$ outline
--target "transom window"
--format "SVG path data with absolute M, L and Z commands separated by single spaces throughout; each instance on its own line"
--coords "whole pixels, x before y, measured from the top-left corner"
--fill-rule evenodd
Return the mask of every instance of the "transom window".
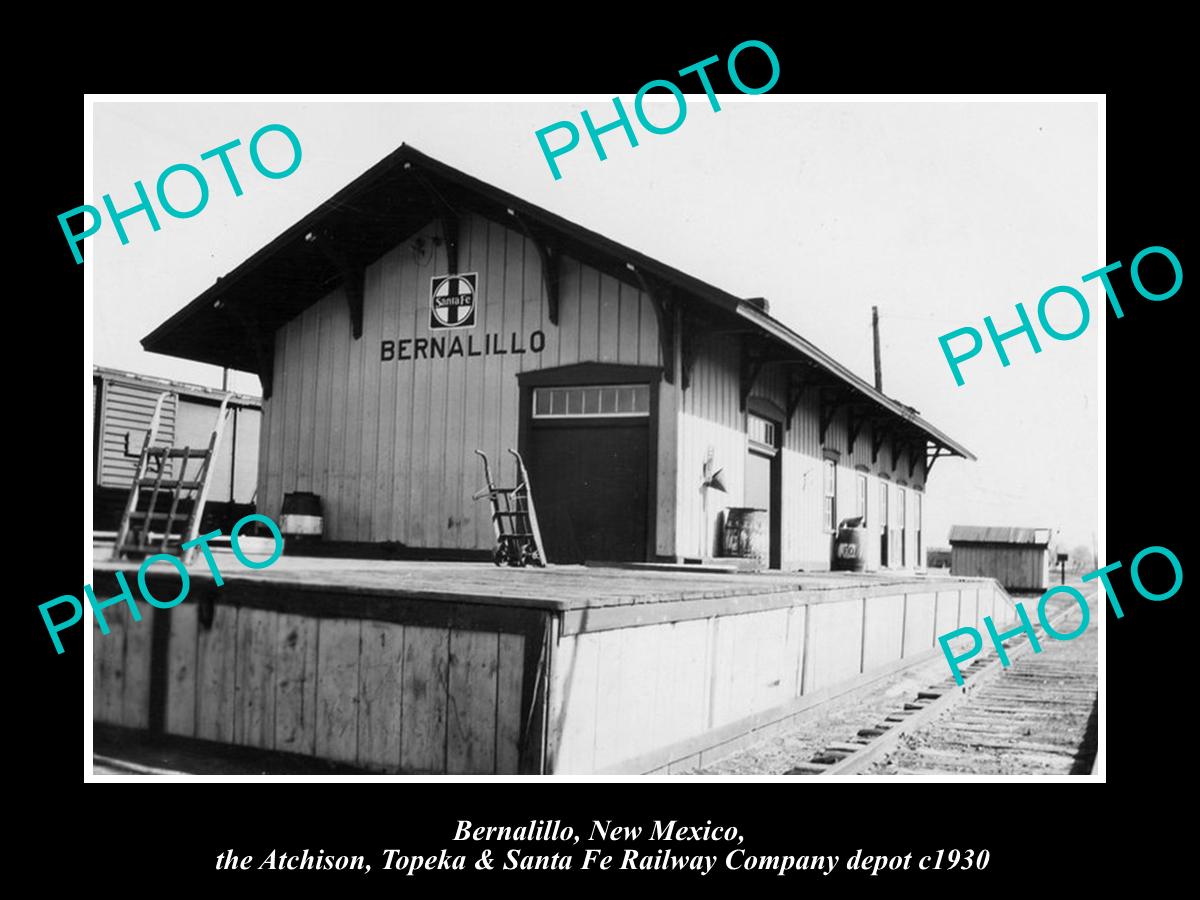
M 645 417 L 649 415 L 649 384 L 605 385 L 568 387 L 534 388 L 533 413 L 535 418 L 588 417 Z
M 772 421 L 753 414 L 748 414 L 747 421 L 747 430 L 751 448 L 764 455 L 773 455 L 776 450 L 776 424 Z

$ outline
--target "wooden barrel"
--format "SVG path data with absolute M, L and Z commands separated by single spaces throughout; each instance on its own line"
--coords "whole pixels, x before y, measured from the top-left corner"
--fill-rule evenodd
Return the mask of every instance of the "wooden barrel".
M 861 516 L 842 523 L 835 540 L 833 568 L 837 570 L 863 571 L 866 565 L 866 529 L 861 526 Z
M 769 521 L 767 509 L 736 507 L 725 510 L 725 523 L 723 531 L 722 555 L 732 557 L 752 558 L 766 561 L 769 551 Z
M 293 492 L 285 495 L 282 508 L 280 523 L 282 534 L 296 538 L 319 539 L 323 533 L 323 520 L 320 496 L 310 492 Z

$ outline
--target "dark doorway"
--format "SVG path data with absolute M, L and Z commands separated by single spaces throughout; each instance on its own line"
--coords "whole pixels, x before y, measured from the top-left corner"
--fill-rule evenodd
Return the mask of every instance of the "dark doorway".
M 578 563 L 586 561 L 646 561 L 649 484 L 649 430 L 645 419 L 563 419 L 535 420 L 531 429 L 528 465 L 534 501 L 548 558 L 552 563 Z
M 889 535 L 888 531 L 889 513 L 888 495 L 889 487 L 888 482 L 882 480 L 879 485 L 879 506 L 878 517 L 880 525 L 880 567 L 885 568 L 889 566 Z
M 763 415 L 751 413 L 747 418 L 748 439 L 745 478 L 744 500 L 747 507 L 766 509 L 769 515 L 769 549 L 767 560 L 769 567 L 776 569 L 781 567 L 782 549 L 781 545 L 782 501 L 782 460 L 781 447 L 782 429 L 780 423 Z

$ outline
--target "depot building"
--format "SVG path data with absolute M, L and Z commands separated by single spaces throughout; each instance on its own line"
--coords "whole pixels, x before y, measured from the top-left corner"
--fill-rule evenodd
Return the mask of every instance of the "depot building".
M 863 517 L 867 569 L 922 568 L 930 470 L 939 456 L 975 457 L 904 404 L 883 394 L 769 314 L 766 300 L 740 298 L 495 188 L 404 145 L 233 270 L 142 340 L 148 351 L 257 373 L 264 389 L 257 497 L 258 510 L 278 520 L 287 495 L 303 492 L 319 496 L 324 540 L 345 549 L 434 558 L 489 558 L 495 543 L 488 504 L 471 498 L 484 483 L 476 448 L 490 456 L 499 483 L 515 481 L 510 446 L 525 455 L 549 562 L 696 560 L 719 555 L 730 509 L 766 509 L 766 560 L 772 568 L 828 570 L 839 521 Z

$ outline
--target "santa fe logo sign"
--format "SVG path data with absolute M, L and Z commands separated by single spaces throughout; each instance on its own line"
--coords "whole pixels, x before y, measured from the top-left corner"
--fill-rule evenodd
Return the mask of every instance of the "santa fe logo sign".
M 430 329 L 453 329 L 474 327 L 476 323 L 476 295 L 477 273 L 434 276 L 431 280 L 431 306 Z

